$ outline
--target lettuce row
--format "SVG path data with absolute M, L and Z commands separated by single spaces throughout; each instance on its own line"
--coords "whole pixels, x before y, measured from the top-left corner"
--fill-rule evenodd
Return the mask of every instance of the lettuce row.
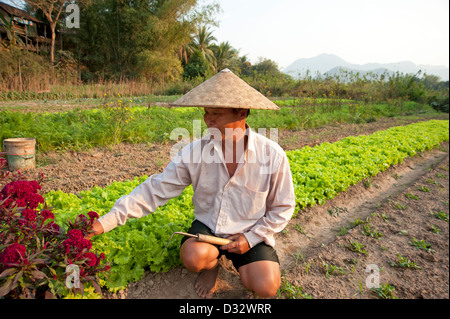
M 356 184 L 366 178 L 372 177 L 385 170 L 391 166 L 400 163 L 406 158 L 414 155 L 419 152 L 438 146 L 440 142 L 449 140 L 449 122 L 433 120 L 426 122 L 421 122 L 404 126 L 395 127 L 382 131 L 378 131 L 370 135 L 348 137 L 334 143 L 323 143 L 313 148 L 306 146 L 301 149 L 287 152 L 293 178 L 296 200 L 297 212 L 303 208 L 317 204 L 322 204 L 328 199 L 332 199 L 339 193 L 345 191 L 352 185 Z

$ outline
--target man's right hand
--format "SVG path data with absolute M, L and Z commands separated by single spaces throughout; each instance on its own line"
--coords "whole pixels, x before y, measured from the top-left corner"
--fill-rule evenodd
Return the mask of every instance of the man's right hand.
M 104 230 L 101 224 L 98 220 L 94 220 L 93 225 L 92 223 L 92 228 L 88 235 L 87 236 L 89 239 L 96 235 L 99 235 L 103 233 L 104 231 Z

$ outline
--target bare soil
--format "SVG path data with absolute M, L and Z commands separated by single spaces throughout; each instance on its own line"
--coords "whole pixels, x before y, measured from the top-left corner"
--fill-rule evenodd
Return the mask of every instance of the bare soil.
M 285 233 L 278 236 L 280 254 L 283 258 L 283 267 L 285 279 L 291 284 L 302 288 L 303 292 L 315 298 L 380 298 L 379 294 L 370 289 L 373 283 L 370 268 L 374 265 L 379 271 L 379 286 L 390 285 L 395 289 L 392 296 L 399 298 L 449 298 L 449 223 L 434 217 L 439 212 L 449 213 L 449 169 L 448 144 L 445 145 L 446 151 L 436 150 L 408 159 L 402 164 L 392 168 L 368 182 L 357 185 L 323 205 L 307 210 L 299 216 L 293 219 Z M 394 267 L 390 263 L 399 264 L 399 254 L 422 268 Z M 416 240 L 425 242 L 430 245 L 430 250 L 419 249 L 411 244 Z M 361 243 L 366 253 L 351 251 L 351 243 Z M 433 232 L 433 227 L 440 229 L 439 233 Z M 300 234 L 297 225 L 301 225 L 303 229 Z M 363 223 L 355 226 L 355 219 Z M 346 233 L 342 235 L 344 227 L 348 229 Z M 416 199 L 409 195 L 416 195 Z M 378 233 L 381 237 L 375 238 Z
M 440 148 L 410 158 L 372 179 L 356 185 L 323 205 L 302 210 L 277 237 L 277 251 L 280 257 L 283 282 L 277 298 L 301 298 L 310 297 L 318 299 L 339 298 L 380 298 L 381 292 L 377 293 L 367 287 L 366 281 L 376 275 L 368 272 L 368 266 L 377 268 L 380 287 L 388 284 L 394 288 L 393 296 L 400 298 L 449 298 L 449 222 L 436 218 L 434 214 L 440 212 L 449 213 L 449 172 L 448 143 L 442 143 Z M 72 152 L 37 154 L 37 168 L 26 172 L 25 176 L 34 177 L 40 171 L 47 177 L 43 184 L 43 192 L 56 189 L 74 193 L 91 188 L 95 185 L 103 187 L 115 180 L 120 181 L 161 172 L 168 163 L 171 143 L 163 144 L 122 144 L 113 148 L 94 149 L 79 153 Z M 187 299 L 198 298 L 193 288 L 196 275 L 180 266 L 165 273 L 146 272 L 142 280 L 131 284 L 124 290 L 114 294 L 104 292 L 104 298 L 160 298 Z M 295 132 L 286 130 L 279 132 L 279 143 L 286 150 L 327 142 L 334 142 L 346 136 L 368 134 L 393 126 L 408 124 L 415 121 L 385 119 L 372 123 L 332 126 L 316 130 Z M 222 259 L 219 273 L 217 298 L 258 298 L 241 285 L 238 273 L 226 259 Z M 392 262 L 398 263 L 398 254 L 417 264 L 421 269 L 393 267 Z M 366 253 L 351 251 L 348 247 L 352 242 L 362 244 Z M 423 250 L 411 245 L 415 240 L 430 244 L 429 250 Z M 379 239 L 362 234 L 366 225 L 372 235 L 379 233 L 383 236 Z M 356 220 L 366 222 L 355 227 L 350 226 Z M 349 228 L 345 235 L 339 234 L 343 227 Z M 416 195 L 418 199 L 407 198 L 406 194 Z M 433 232 L 437 228 L 441 233 Z

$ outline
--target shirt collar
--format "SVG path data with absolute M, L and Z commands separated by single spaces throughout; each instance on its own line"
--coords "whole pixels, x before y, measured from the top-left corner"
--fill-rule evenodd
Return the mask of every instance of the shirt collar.
M 256 144 L 255 146 L 256 139 L 255 135 L 256 133 L 250 127 L 247 123 L 246 126 L 246 135 L 248 136 L 247 149 L 247 150 L 256 154 Z
M 254 132 L 246 123 L 246 133 L 248 136 L 247 148 L 246 153 L 246 161 L 252 163 L 256 161 L 256 132 Z
M 247 123 L 245 124 L 246 130 L 245 134 L 248 136 L 247 147 L 245 151 L 245 156 L 244 158 L 246 162 L 248 162 L 252 163 L 256 161 L 256 134 L 257 134 Z M 213 147 L 219 150 L 219 147 L 217 143 L 215 143 L 210 133 L 201 139 L 208 141 L 208 143 L 214 143 Z M 221 150 L 218 153 L 222 155 Z

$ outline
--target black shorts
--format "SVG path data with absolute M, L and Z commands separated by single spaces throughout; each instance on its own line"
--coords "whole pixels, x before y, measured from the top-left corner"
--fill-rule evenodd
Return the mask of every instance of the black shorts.
M 276 252 L 274 248 L 270 246 L 263 242 L 262 242 L 252 247 L 247 253 L 241 254 L 231 253 L 225 250 L 220 249 L 218 245 L 214 245 L 219 249 L 219 257 L 223 255 L 228 259 L 231 260 L 234 266 L 238 270 L 242 266 L 252 263 L 252 262 L 265 260 L 272 261 L 279 263 L 279 260 Z M 214 235 L 211 230 L 205 225 L 198 220 L 194 220 L 188 232 L 189 233 L 194 235 L 199 233 L 202 234 L 215 236 Z M 185 236 L 181 241 L 181 245 L 190 237 Z

